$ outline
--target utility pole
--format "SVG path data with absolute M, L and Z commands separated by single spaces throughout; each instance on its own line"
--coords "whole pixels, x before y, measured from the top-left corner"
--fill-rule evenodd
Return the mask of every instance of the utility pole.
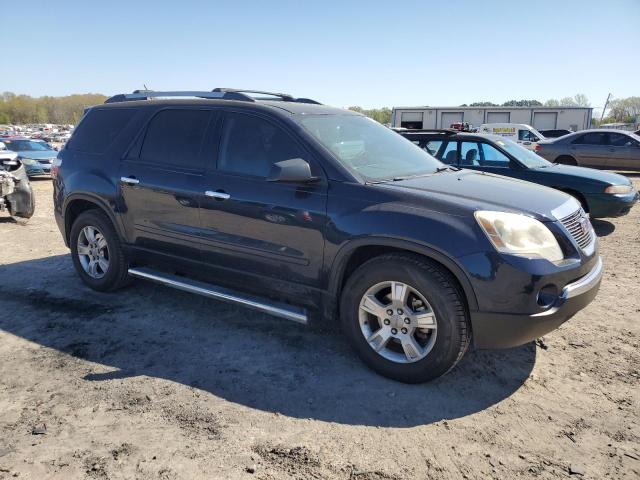
M 611 96 L 611 93 L 609 93 L 605 103 L 605 105 L 602 111 L 602 112 L 599 124 L 600 123 L 601 124 L 606 111 L 606 109 L 610 100 Z

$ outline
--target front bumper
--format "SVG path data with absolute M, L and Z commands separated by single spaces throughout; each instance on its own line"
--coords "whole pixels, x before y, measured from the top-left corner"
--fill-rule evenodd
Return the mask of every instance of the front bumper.
M 602 261 L 599 257 L 596 263 L 589 273 L 564 287 L 555 302 L 545 311 L 531 315 L 521 314 L 486 312 L 470 312 L 475 346 L 479 348 L 508 348 L 518 346 L 529 342 L 555 329 L 589 304 L 595 297 L 599 289 L 603 271 Z
M 639 194 L 635 190 L 627 194 L 596 194 L 588 196 L 586 199 L 589 207 L 589 213 L 592 218 L 609 218 L 622 216 L 626 215 L 638 200 Z
M 35 163 L 29 164 L 23 163 L 26 171 L 29 177 L 41 175 L 51 175 L 51 167 L 52 167 L 51 163 L 43 163 L 37 162 L 39 163 Z

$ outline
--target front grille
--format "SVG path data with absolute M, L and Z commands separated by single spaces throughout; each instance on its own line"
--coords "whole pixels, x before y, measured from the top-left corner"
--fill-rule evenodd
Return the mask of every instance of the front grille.
M 592 243 L 594 233 L 590 222 L 586 214 L 582 208 L 568 216 L 561 219 L 561 222 L 575 241 L 579 245 L 582 250 Z

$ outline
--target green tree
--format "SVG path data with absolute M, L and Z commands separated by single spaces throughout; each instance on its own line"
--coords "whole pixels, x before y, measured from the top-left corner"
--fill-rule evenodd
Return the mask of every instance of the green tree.
M 503 103 L 502 106 L 509 107 L 526 107 L 541 106 L 543 105 L 540 101 L 536 100 L 510 100 L 508 101 Z
M 25 95 L 17 95 L 11 92 L 5 92 L 0 95 L 0 123 L 6 124 L 41 123 L 53 123 L 58 124 L 77 123 L 86 107 L 103 103 L 107 97 L 101 94 L 78 94 L 61 97 L 53 97 L 47 96 L 36 98 Z
M 358 106 L 352 106 L 348 108 L 348 109 L 362 114 L 377 121 L 382 124 L 389 124 L 391 120 L 391 112 L 392 114 L 391 108 L 385 107 L 378 109 L 364 109 Z

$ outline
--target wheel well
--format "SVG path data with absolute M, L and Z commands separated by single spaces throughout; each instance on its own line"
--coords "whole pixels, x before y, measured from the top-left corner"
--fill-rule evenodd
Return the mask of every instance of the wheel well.
M 447 266 L 430 256 L 418 253 L 414 251 L 390 246 L 376 245 L 362 246 L 357 248 L 351 253 L 342 273 L 337 294 L 339 298 L 348 279 L 355 270 L 361 265 L 372 258 L 389 253 L 404 253 L 422 257 L 436 263 L 443 269 L 450 274 L 451 278 L 457 286 L 464 301 L 465 307 L 468 311 L 469 304 L 468 293 L 465 289 L 456 275 Z
M 559 190 L 572 196 L 578 200 L 581 204 L 582 207 L 584 211 L 588 213 L 589 211 L 589 206 L 584 196 L 578 191 L 568 188 L 556 188 Z
M 73 224 L 78 216 L 82 213 L 89 210 L 103 210 L 98 204 L 88 200 L 82 199 L 75 199 L 77 200 L 72 200 L 66 209 L 65 216 L 65 233 L 67 240 L 69 237 L 70 231 Z
M 573 165 L 578 165 L 577 161 L 574 156 L 568 155 L 559 155 L 554 161 L 553 163 L 561 163 L 560 160 L 565 159 L 566 159 L 570 160 L 570 164 Z

